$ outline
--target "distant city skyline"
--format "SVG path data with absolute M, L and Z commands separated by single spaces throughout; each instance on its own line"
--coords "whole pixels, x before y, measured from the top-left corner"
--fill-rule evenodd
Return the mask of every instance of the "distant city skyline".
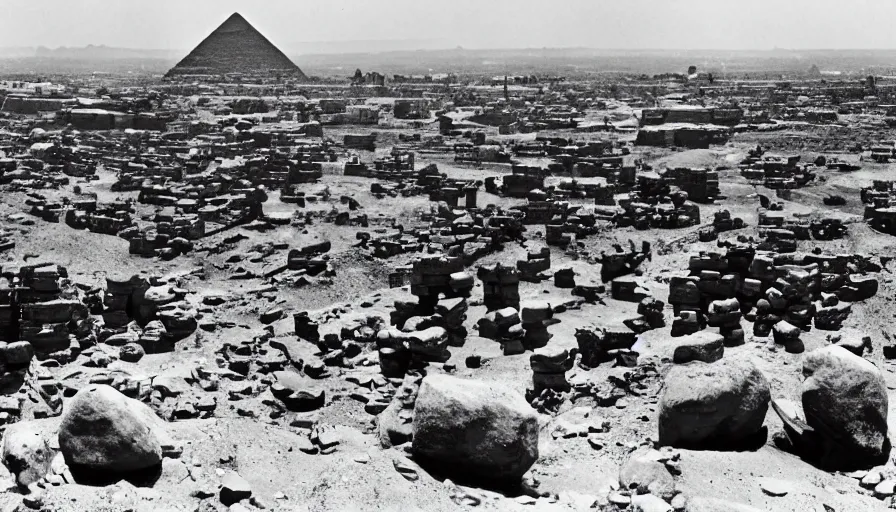
M 628 49 L 682 49 L 756 50 L 785 49 L 896 49 L 890 21 L 896 17 L 896 3 L 888 0 L 678 0 L 672 1 L 642 0 L 571 0 L 555 2 L 528 0 L 454 0 L 449 3 L 426 0 L 331 0 L 327 2 L 276 0 L 249 2 L 241 0 L 156 0 L 149 2 L 112 0 L 45 0 L 33 3 L 18 2 L 5 5 L 3 29 L 0 33 L 0 47 L 79 47 L 91 45 L 141 49 L 190 50 L 233 12 L 239 12 L 283 51 L 292 52 L 326 43 L 352 51 L 406 50 L 462 47 L 474 49 L 573 47 Z

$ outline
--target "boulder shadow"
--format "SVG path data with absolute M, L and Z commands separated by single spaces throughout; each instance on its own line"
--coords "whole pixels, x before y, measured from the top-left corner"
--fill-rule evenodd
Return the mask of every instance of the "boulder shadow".
M 128 482 L 137 487 L 152 487 L 158 480 L 162 473 L 162 463 L 141 470 L 131 471 L 119 471 L 99 470 L 93 467 L 83 465 L 71 464 L 68 467 L 76 483 L 81 485 L 101 487 L 111 485 L 123 480 Z
M 718 439 L 704 440 L 697 443 L 684 443 L 678 442 L 671 446 L 674 448 L 696 451 L 744 452 L 754 452 L 759 450 L 766 445 L 769 437 L 769 429 L 765 426 L 763 426 L 754 433 L 740 440 L 732 442 L 730 439 Z
M 482 475 L 473 473 L 466 468 L 459 464 L 452 464 L 434 460 L 418 455 L 413 455 L 412 460 L 431 476 L 441 482 L 449 480 L 458 485 L 475 489 L 481 489 L 498 493 L 510 498 L 514 498 L 525 495 L 535 497 L 539 496 L 539 492 L 531 488 L 521 479 L 504 479 L 483 477 Z

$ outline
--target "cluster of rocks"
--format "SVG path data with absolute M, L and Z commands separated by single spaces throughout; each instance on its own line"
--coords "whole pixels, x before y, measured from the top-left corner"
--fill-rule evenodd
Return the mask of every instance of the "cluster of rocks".
M 742 176 L 755 185 L 761 185 L 770 189 L 793 189 L 805 186 L 815 178 L 815 165 L 811 164 L 799 165 L 801 157 L 797 155 L 780 156 L 770 155 L 763 155 L 764 151 L 751 151 L 749 156 L 739 165 Z
M 510 307 L 518 310 L 520 304 L 519 285 L 521 278 L 517 269 L 498 263 L 490 265 L 481 265 L 477 271 L 477 277 L 483 282 L 483 300 L 487 310 L 495 310 Z
M 26 191 L 46 189 L 57 189 L 70 183 L 70 177 L 62 173 L 60 168 L 47 165 L 40 159 L 28 157 L 17 159 L 8 158 L 0 169 L 0 185 L 5 185 L 11 191 Z
M 862 188 L 860 196 L 863 204 L 865 204 L 864 214 L 864 218 L 873 228 L 888 234 L 896 234 L 896 211 L 893 210 L 894 198 L 896 198 L 896 182 L 892 181 L 874 180 L 871 187 Z
M 99 203 L 93 199 L 71 200 L 71 207 L 65 211 L 65 224 L 75 229 L 84 229 L 96 233 L 122 236 L 122 232 L 135 226 L 132 217 L 134 210 L 130 203 L 123 202 Z
M 597 219 L 596 215 L 580 206 L 571 207 L 567 205 L 558 215 L 553 215 L 545 225 L 545 243 L 552 246 L 566 247 L 575 246 L 577 240 L 583 239 L 598 232 L 598 228 L 596 224 Z M 532 208 L 537 204 L 530 201 L 527 211 L 527 218 Z
M 585 210 L 571 205 L 568 201 L 557 201 L 534 197 L 524 206 L 520 207 L 521 211 L 524 213 L 523 224 L 527 225 L 548 224 L 561 224 L 569 220 L 570 215 L 575 216 L 581 209 L 584 214 Z
M 542 274 L 550 270 L 551 260 L 550 248 L 544 247 L 539 250 L 532 250 L 528 251 L 527 256 L 525 260 L 518 260 L 517 265 L 520 279 L 527 282 L 539 282 L 545 278 Z
M 116 201 L 105 203 L 100 203 L 94 198 L 71 199 L 64 197 L 61 202 L 51 202 L 42 194 L 31 193 L 24 203 L 30 207 L 29 213 L 47 222 L 58 223 L 64 217 L 65 224 L 74 229 L 84 229 L 94 233 L 126 237 L 128 230 L 133 230 L 135 225 L 132 215 L 134 210 L 131 204 L 125 201 Z
M 158 353 L 172 351 L 176 342 L 193 334 L 198 327 L 198 311 L 185 298 L 187 290 L 167 284 L 151 276 L 134 275 L 129 277 L 119 276 L 107 276 L 102 299 L 102 316 L 105 324 L 99 333 L 99 340 L 108 345 L 121 347 L 121 356 L 123 360 L 139 359 L 141 353 Z
M 287 269 L 293 271 L 303 272 L 309 275 L 315 275 L 325 272 L 332 274 L 334 270 L 332 265 L 324 254 L 330 251 L 331 245 L 330 241 L 324 241 L 310 244 L 297 249 L 291 249 L 287 256 Z
M 750 245 L 729 247 L 726 253 L 703 253 L 690 259 L 691 276 L 673 277 L 670 283 L 670 301 L 677 316 L 673 322 L 672 336 L 680 336 L 697 332 L 706 326 L 717 327 L 728 345 L 742 344 L 744 336 L 741 326 L 741 317 L 753 322 L 753 335 L 768 336 L 774 329 L 775 339 L 790 350 L 803 351 L 797 339 L 800 329 L 807 330 L 814 324 L 817 329 L 838 330 L 851 311 L 850 302 L 865 300 L 876 293 L 878 285 L 876 279 L 861 274 L 880 268 L 859 255 L 824 256 L 820 255 L 773 254 L 758 252 Z
M 392 226 L 397 230 L 394 234 L 373 238 L 367 233 L 359 233 L 360 246 L 373 248 L 372 254 L 377 257 L 385 258 L 409 252 L 439 253 L 462 258 L 465 265 L 471 265 L 479 258 L 503 248 L 504 243 L 521 238 L 522 227 L 517 216 L 498 208 L 476 209 L 451 209 L 444 202 L 432 207 L 431 212 L 422 216 L 422 220 L 429 226 L 407 231 L 401 226 Z
M 49 487 L 67 484 L 105 485 L 123 478 L 144 479 L 160 468 L 164 458 L 178 458 L 182 450 L 180 444 L 172 439 L 164 423 L 147 405 L 126 396 L 109 386 L 94 384 L 82 388 L 68 402 L 57 431 L 51 437 L 44 433 L 40 425 L 34 422 L 21 422 L 7 428 L 4 434 L 2 454 L 3 462 L 14 476 L 18 487 L 28 493 L 26 505 L 32 508 L 40 508 L 43 491 Z
M 637 249 L 633 241 L 629 240 L 629 248 L 626 252 L 620 244 L 613 244 L 614 252 L 610 253 L 601 250 L 599 261 L 601 265 L 601 278 L 603 282 L 611 281 L 619 277 L 634 273 L 644 261 L 650 261 L 652 258 L 652 250 L 650 241 L 643 241 L 640 250 Z
M 606 327 L 577 328 L 575 335 L 578 346 L 578 352 L 581 356 L 580 363 L 587 367 L 596 367 L 603 363 L 613 361 L 617 366 L 632 367 L 638 364 L 638 353 L 632 349 L 637 339 L 638 334 L 625 326 L 608 326 Z
M 117 181 L 111 185 L 112 192 L 133 191 L 140 191 L 144 186 L 164 184 L 168 181 L 182 181 L 185 175 L 194 174 L 198 171 L 198 161 L 188 160 L 181 166 L 172 161 L 138 157 L 117 162 L 107 162 L 108 167 L 117 171 Z
M 847 228 L 839 218 L 826 217 L 813 220 L 803 219 L 788 219 L 782 214 L 778 212 L 771 212 L 761 208 L 759 214 L 760 237 L 764 239 L 759 245 L 758 249 L 779 252 L 793 252 L 797 250 L 797 240 L 831 240 L 843 238 L 846 234 Z
M 613 217 L 613 221 L 619 227 L 633 226 L 637 229 L 642 230 L 653 228 L 683 228 L 700 224 L 700 209 L 696 204 L 688 200 L 688 193 L 677 188 L 673 190 L 666 180 L 648 175 L 640 175 L 638 183 L 638 187 L 626 197 L 622 197 L 618 201 L 622 211 Z
M 373 176 L 378 178 L 386 176 L 393 178 L 412 178 L 415 167 L 415 153 L 397 146 L 391 149 L 388 157 L 383 157 L 374 159 L 374 166 L 376 173 L 383 173 L 382 175 L 376 174 Z
M 121 237 L 129 240 L 129 253 L 145 257 L 158 257 L 165 260 L 169 260 L 181 255 L 191 252 L 194 248 L 194 242 L 205 236 L 206 232 L 206 223 L 198 214 L 192 213 L 188 214 L 178 213 L 174 208 L 166 207 L 159 211 L 153 218 L 154 228 L 141 229 L 133 227 L 120 233 Z
M 463 270 L 463 263 L 459 258 L 437 256 L 421 258 L 414 262 L 411 277 L 411 293 L 419 297 L 417 302 L 396 301 L 390 320 L 394 327 L 378 331 L 377 338 L 381 367 L 385 375 L 402 377 L 409 367 L 418 368 L 432 362 L 446 362 L 450 356 L 447 346 L 461 346 L 466 342 L 467 331 L 463 324 L 466 318 L 467 300 L 474 285 L 474 277 Z
M 672 186 L 676 187 L 687 194 L 689 200 L 700 203 L 712 203 L 717 199 L 722 199 L 719 187 L 718 171 L 705 168 L 697 168 L 680 167 L 676 168 L 671 168 L 658 172 L 661 178 Z
M 722 342 L 705 335 L 702 341 L 695 340 L 691 347 L 703 346 L 698 351 L 687 351 L 691 357 L 680 357 L 676 349 L 676 363 L 666 376 L 658 412 L 659 445 L 692 449 L 739 450 L 764 441 L 764 421 L 770 404 L 783 422 L 783 430 L 775 439 L 779 446 L 829 470 L 867 469 L 885 462 L 889 449 L 887 438 L 887 392 L 881 373 L 873 364 L 839 346 L 831 345 L 808 353 L 802 362 L 802 406 L 785 399 L 772 399 L 768 379 L 748 357 L 721 358 Z
M 4 326 L 4 337 L 7 342 L 26 341 L 32 347 L 30 351 L 42 359 L 49 358 L 64 362 L 71 360 L 94 339 L 95 323 L 89 316 L 81 291 L 72 285 L 65 268 L 54 264 L 37 265 L 3 269 L 0 290 L 0 325 Z
M 713 213 L 713 222 L 710 227 L 701 229 L 698 234 L 700 242 L 706 242 L 718 239 L 719 233 L 745 228 L 745 222 L 739 217 L 732 217 L 730 211 L 726 210 Z
M 431 164 L 416 171 L 405 171 L 398 173 L 381 170 L 371 170 L 362 163 L 345 163 L 344 174 L 349 175 L 380 178 L 394 183 L 372 183 L 370 190 L 373 195 L 379 198 L 400 196 L 407 197 L 419 195 L 427 195 L 430 201 L 444 201 L 448 208 L 454 209 L 458 208 L 473 209 L 477 208 L 477 196 L 480 183 L 471 180 L 449 179 L 447 173 L 440 173 L 436 165 Z M 462 207 L 460 203 L 461 198 L 465 199 Z
M 225 179 L 218 175 L 199 175 L 199 177 L 188 177 L 190 184 L 179 187 L 157 184 L 142 186 L 138 198 L 139 203 L 163 206 L 151 219 L 151 224 L 141 228 L 135 226 L 122 230 L 118 235 L 129 240 L 129 253 L 146 257 L 158 256 L 168 260 L 192 251 L 194 242 L 215 231 L 207 225 L 216 224 L 226 228 L 236 225 L 246 225 L 250 228 L 252 222 L 263 223 L 262 203 L 267 200 L 267 194 L 262 186 L 253 186 L 250 180 Z
M 300 339 L 314 344 L 318 350 L 313 358 L 300 356 L 301 350 L 295 346 L 294 341 L 280 338 L 271 341 L 271 345 L 283 352 L 283 356 L 310 378 L 319 379 L 331 376 L 327 368 L 334 367 L 352 368 L 364 362 L 374 343 L 386 346 L 401 345 L 407 336 L 395 329 L 386 332 L 387 321 L 380 316 L 348 311 L 343 308 L 333 308 L 312 316 L 307 310 L 293 315 L 293 323 L 296 335 Z M 276 352 L 266 354 L 264 339 L 270 337 L 268 333 L 259 337 L 259 350 L 251 350 L 250 362 L 261 367 L 268 366 L 272 362 L 280 364 L 284 361 Z M 282 308 L 276 307 L 262 314 L 262 323 L 271 323 L 283 317 Z M 406 350 L 389 360 L 407 360 Z M 381 357 L 382 364 L 388 362 Z M 376 364 L 372 360 L 367 364 Z M 384 333 L 378 338 L 380 332 Z

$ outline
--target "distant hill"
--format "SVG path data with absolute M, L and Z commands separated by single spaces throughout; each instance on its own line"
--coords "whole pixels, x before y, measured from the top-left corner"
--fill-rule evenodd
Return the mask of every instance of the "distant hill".
M 89 60 L 142 59 L 168 59 L 175 60 L 182 56 L 184 52 L 177 50 L 162 50 L 119 48 L 102 45 L 89 45 L 85 47 L 61 47 L 54 49 L 43 47 L 34 48 L 34 52 L 32 56 L 46 58 L 85 59 Z

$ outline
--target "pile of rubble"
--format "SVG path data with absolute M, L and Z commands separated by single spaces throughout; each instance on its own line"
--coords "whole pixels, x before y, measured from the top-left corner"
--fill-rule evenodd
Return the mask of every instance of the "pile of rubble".
M 620 227 L 634 226 L 636 229 L 643 230 L 654 228 L 664 228 L 673 229 L 694 226 L 700 224 L 700 209 L 696 204 L 690 201 L 688 193 L 682 190 L 672 188 L 667 181 L 657 176 L 640 175 L 637 188 L 627 197 L 619 198 L 619 204 L 622 209 L 613 219 L 616 225 Z
M 861 189 L 861 200 L 865 205 L 864 218 L 873 228 L 888 234 L 896 235 L 896 190 L 896 182 L 892 181 L 874 180 L 872 187 L 866 187 Z
M 814 164 L 799 165 L 800 155 L 780 156 L 764 155 L 760 152 L 753 151 L 740 165 L 742 176 L 752 184 L 776 190 L 802 188 L 815 179 L 815 168 Z
M 759 250 L 778 252 L 793 252 L 797 250 L 797 241 L 818 240 L 831 240 L 843 238 L 847 232 L 847 228 L 841 219 L 834 217 L 825 217 L 812 220 L 797 217 L 790 220 L 781 213 L 760 209 L 758 223 L 760 227 L 759 236 L 764 240 L 758 245 Z
M 723 210 L 714 213 L 712 226 L 700 230 L 698 234 L 699 240 L 703 242 L 715 241 L 718 237 L 719 233 L 741 229 L 747 226 L 740 217 L 732 217 L 728 210 Z
M 877 293 L 878 281 L 865 273 L 877 271 L 881 268 L 860 255 L 825 256 L 821 255 L 774 254 L 758 251 L 750 245 L 728 247 L 726 253 L 703 253 L 690 259 L 691 276 L 671 278 L 669 303 L 673 305 L 676 315 L 672 328 L 672 336 L 681 336 L 701 331 L 705 326 L 718 327 L 728 346 L 743 344 L 744 336 L 741 318 L 753 322 L 753 335 L 765 337 L 774 332 L 776 341 L 795 351 L 801 351 L 801 344 L 797 343 L 800 329 L 807 330 L 813 326 L 825 330 L 838 330 L 849 315 L 852 302 L 864 300 Z
M 450 356 L 447 346 L 463 346 L 468 333 L 463 325 L 466 316 L 467 300 L 474 285 L 474 277 L 465 271 L 462 259 L 454 257 L 434 256 L 420 258 L 413 263 L 410 276 L 410 292 L 419 298 L 417 302 L 397 301 L 390 320 L 393 327 L 377 332 L 377 344 L 384 373 L 391 375 L 403 375 L 410 368 L 419 368 L 431 362 L 445 362 Z

